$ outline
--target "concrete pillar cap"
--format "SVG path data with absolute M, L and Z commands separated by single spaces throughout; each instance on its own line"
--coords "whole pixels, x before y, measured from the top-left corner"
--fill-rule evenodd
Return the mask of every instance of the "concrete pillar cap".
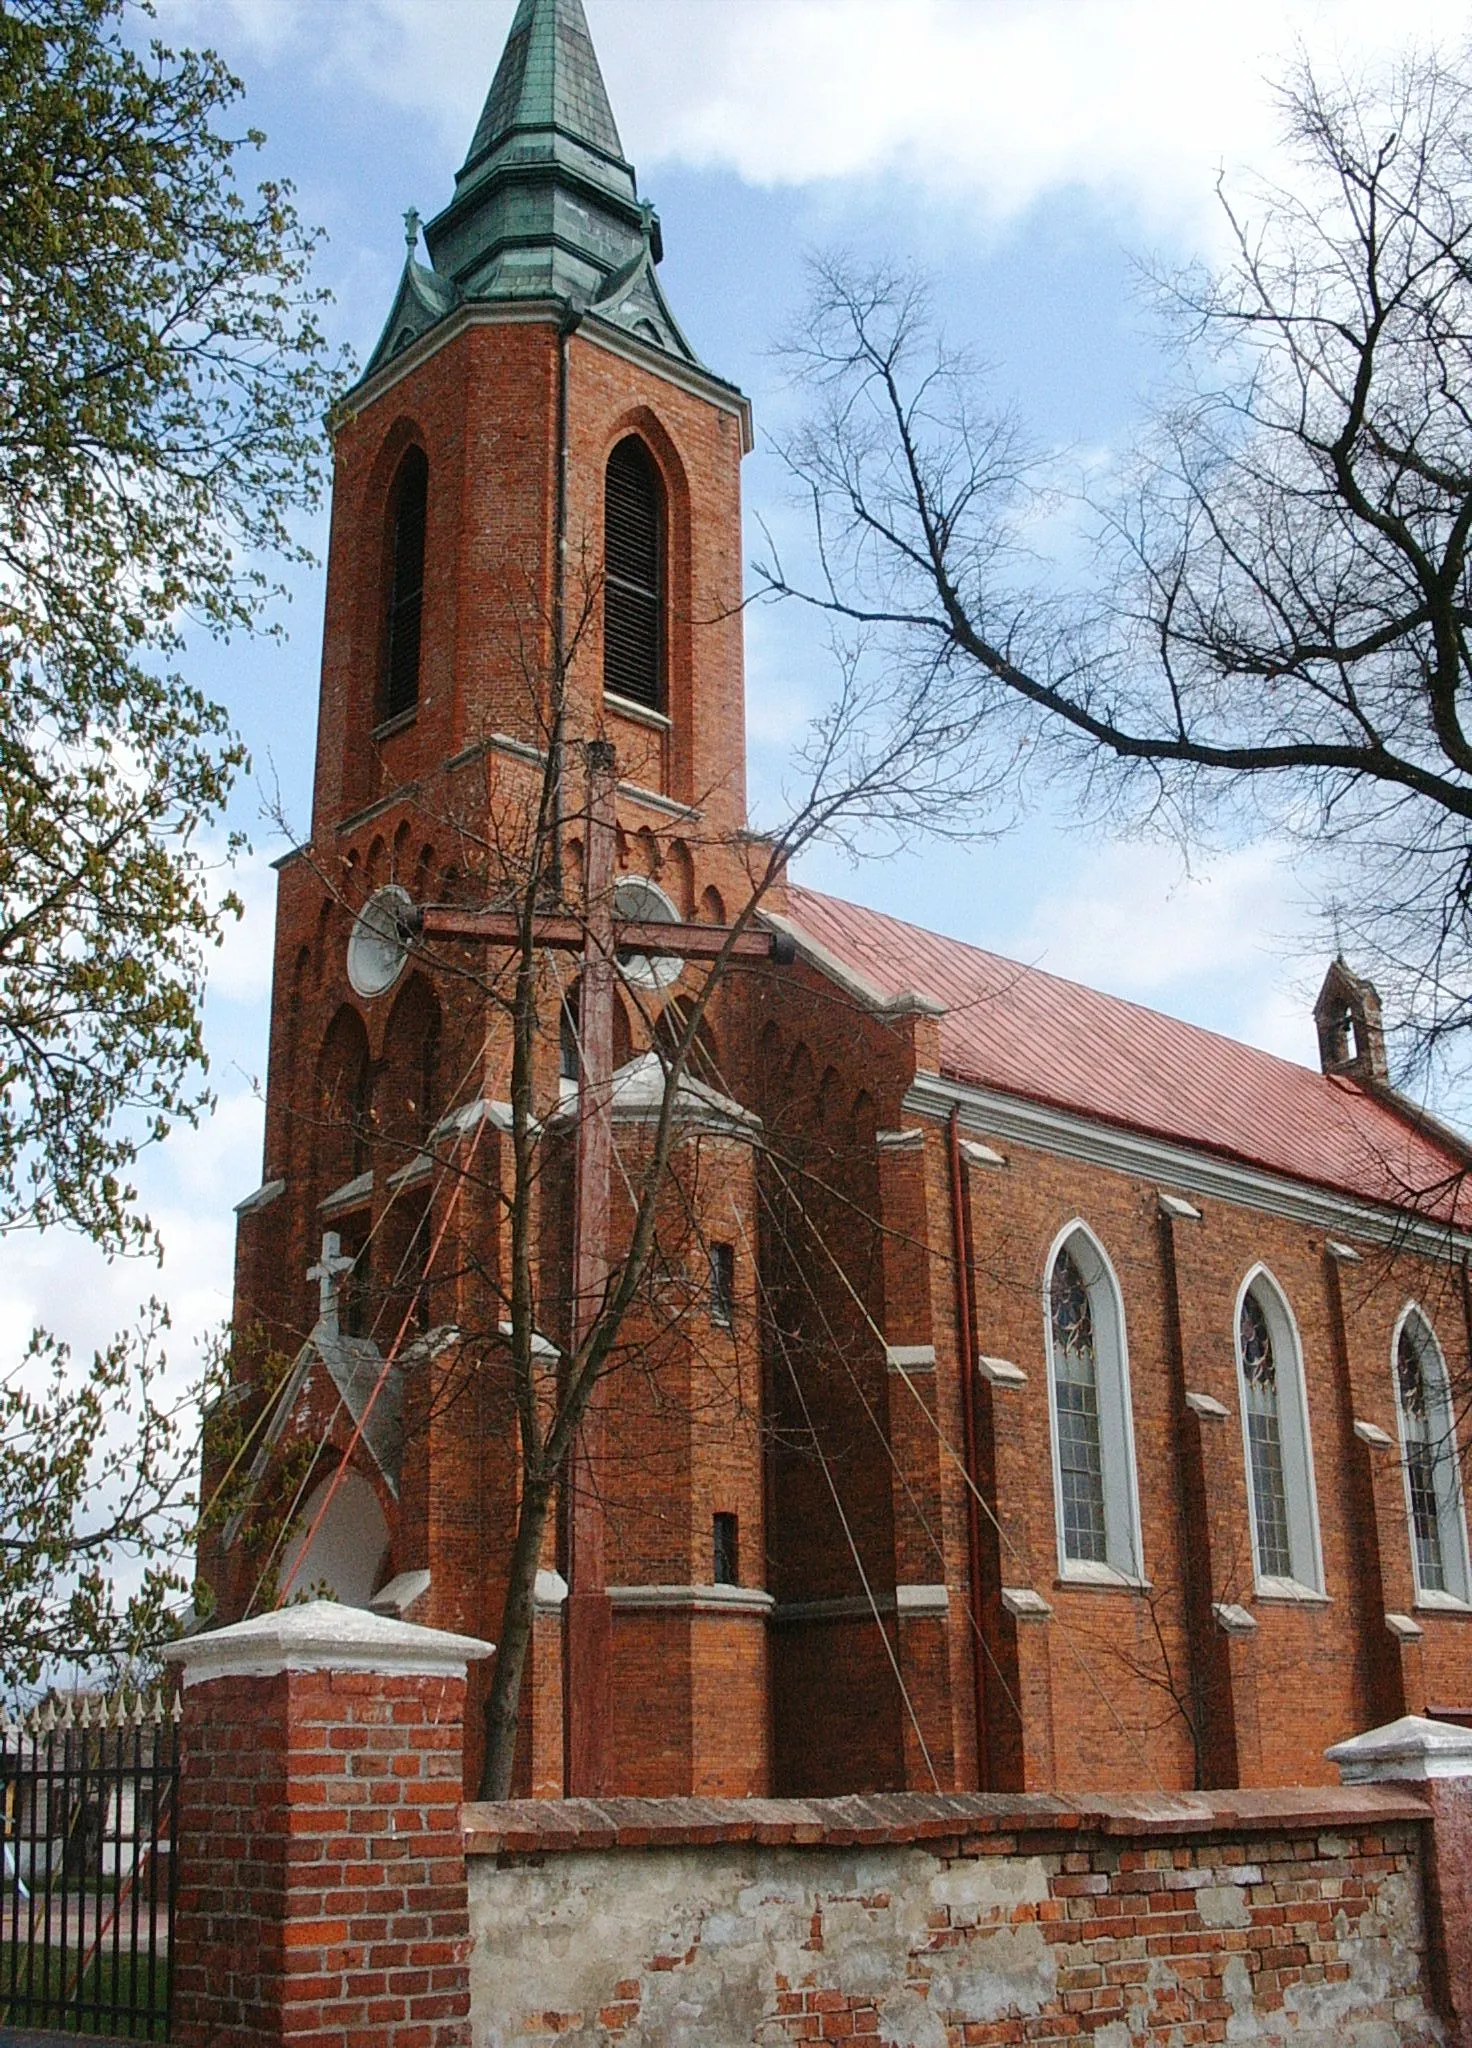
M 285 1672 L 332 1671 L 398 1676 L 464 1677 L 468 1663 L 491 1656 L 495 1646 L 483 1640 L 419 1626 L 323 1599 L 294 1605 L 170 1645 L 162 1655 L 181 1667 L 185 1687 L 227 1677 L 270 1677 Z
M 1331 1747 L 1325 1753 L 1327 1759 L 1338 1766 L 1343 1784 L 1409 1781 L 1472 1777 L 1472 1728 L 1409 1714 L 1393 1722 Z

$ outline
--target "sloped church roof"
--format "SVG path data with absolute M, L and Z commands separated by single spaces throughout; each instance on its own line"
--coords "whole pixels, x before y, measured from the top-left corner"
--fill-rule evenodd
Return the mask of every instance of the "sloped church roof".
M 595 314 L 688 365 L 699 362 L 671 312 L 655 273 L 663 249 L 658 217 L 639 197 L 635 170 L 626 159 L 580 0 L 522 0 L 451 201 L 424 229 L 429 264 L 417 258 L 417 216 L 410 214 L 410 249 L 390 317 L 364 371 L 371 374 L 461 306 L 534 300 L 555 301 L 576 315 Z
M 1472 1225 L 1467 1149 L 1392 1090 L 1326 1075 L 1191 1024 L 834 897 L 794 885 L 789 888 L 788 919 L 840 967 L 870 986 L 882 1002 L 918 991 L 945 1008 L 939 1024 L 941 1069 L 949 1080 L 1000 1093 L 1380 1204 L 1411 1205 L 1427 1216 Z

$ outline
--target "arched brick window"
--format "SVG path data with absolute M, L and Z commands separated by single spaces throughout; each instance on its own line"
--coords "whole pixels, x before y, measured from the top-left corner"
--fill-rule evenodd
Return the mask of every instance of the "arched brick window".
M 1303 1365 L 1296 1326 L 1283 1294 L 1266 1270 L 1259 1267 L 1244 1286 L 1238 1304 L 1237 1349 L 1257 1591 L 1286 1596 L 1322 1593 L 1323 1579 Z
M 664 547 L 665 525 L 662 482 L 649 450 L 637 436 L 629 436 L 613 450 L 605 475 L 604 685 L 607 693 L 650 709 L 663 710 L 665 646 Z
M 1141 1573 L 1141 1544 L 1124 1318 L 1117 1282 L 1102 1247 L 1083 1223 L 1074 1223 L 1058 1239 L 1049 1264 L 1046 1295 L 1050 1406 L 1053 1440 L 1060 1568 L 1064 1577 L 1137 1579 Z
M 389 720 L 413 709 L 418 703 L 424 583 L 428 480 L 428 462 L 422 448 L 411 447 L 400 462 L 391 495 L 391 566 L 382 703 L 382 717 Z
M 1445 1362 L 1431 1328 L 1419 1309 L 1411 1306 L 1402 1317 L 1395 1340 L 1395 1381 L 1417 1598 L 1424 1604 L 1456 1603 L 1464 1606 L 1472 1600 L 1459 1459 Z
M 358 1013 L 346 1005 L 336 1015 L 325 1036 L 318 1064 L 318 1101 L 315 1132 L 316 1178 L 321 1196 L 330 1195 L 342 1183 L 366 1171 L 370 1164 L 373 1136 L 372 1070 L 366 1032 Z

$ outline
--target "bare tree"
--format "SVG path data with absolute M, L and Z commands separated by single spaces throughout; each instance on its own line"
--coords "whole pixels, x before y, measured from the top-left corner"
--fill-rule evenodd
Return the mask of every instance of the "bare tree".
M 1327 84 L 1302 63 L 1280 95 L 1296 177 L 1220 196 L 1231 247 L 1223 267 L 1155 278 L 1181 374 L 1123 474 L 1086 510 L 1096 550 L 1087 568 L 1040 567 L 1031 547 L 1048 481 L 1014 421 L 992 408 L 979 366 L 940 335 L 924 282 L 909 273 L 819 260 L 807 316 L 786 354 L 816 405 L 784 455 L 816 519 L 820 570 L 807 578 L 770 555 L 761 568 L 768 593 L 800 596 L 876 639 L 892 668 L 962 706 L 1004 759 L 1030 753 L 1082 775 L 1092 792 L 1191 834 L 1221 797 L 1332 858 L 1326 905 L 1414 1024 L 1410 1043 L 1423 1055 L 1472 1023 L 1472 763 L 1469 538 L 1472 534 L 1472 92 L 1467 63 L 1413 56 L 1374 82 Z
M 506 1797 L 511 1786 L 538 1571 L 548 1564 L 559 1503 L 574 1558 L 572 1602 L 579 1601 L 578 1547 L 594 1543 L 610 1485 L 648 1483 L 648 1448 L 607 1442 L 607 1386 L 641 1375 L 654 1403 L 689 1400 L 662 1383 L 669 1345 L 709 1286 L 708 1153 L 726 1125 L 725 1086 L 707 1060 L 707 1018 L 726 990 L 772 954 L 761 910 L 795 854 L 818 838 L 896 832 L 983 818 L 996 777 L 927 681 L 870 683 L 850 652 L 838 660 L 838 688 L 800 750 L 780 820 L 764 832 L 688 827 L 723 879 L 725 923 L 655 927 L 631 914 L 617 887 L 614 755 L 579 677 L 587 631 L 603 593 L 585 564 L 559 622 L 527 605 L 522 634 L 523 696 L 534 741 L 500 748 L 475 798 L 436 818 L 428 796 L 420 823 L 454 839 L 461 880 L 452 903 L 419 903 L 411 921 L 413 958 L 465 1016 L 465 1073 L 448 1088 L 433 1133 L 372 1129 L 372 1142 L 432 1153 L 436 1192 L 419 1230 L 386 1230 L 371 1305 L 357 1317 L 391 1359 L 435 1338 L 418 1306 L 453 1284 L 458 1325 L 436 1353 L 418 1429 L 489 1388 L 514 1412 L 519 1467 L 514 1538 L 488 1701 L 482 1796 Z M 309 1486 L 337 1461 L 314 1444 L 300 1471 L 267 1486 L 261 1423 L 274 1411 L 264 1385 L 236 1417 L 229 1512 L 254 1524 L 262 1598 L 290 1597 L 296 1589 L 278 1569 Z M 634 1014 L 634 1038 L 656 1057 L 659 1083 L 635 1141 L 614 1150 L 610 989 L 615 983 Z M 757 1416 L 756 1301 L 731 1304 L 735 1364 L 698 1426 L 722 1428 Z M 505 1097 L 510 1119 L 496 1169 L 457 1114 L 485 1094 Z M 494 1231 L 445 1232 L 441 1218 L 461 1195 L 491 1207 Z M 643 986 L 629 955 L 681 960 L 678 982 Z M 356 913 L 363 908 L 362 887 L 320 866 L 321 879 Z M 323 1126 L 363 1121 L 362 1103 L 324 1102 Z M 569 1639 L 576 1655 L 581 1630 L 600 1623 L 569 1608 Z M 752 1144 L 781 1143 L 750 1120 Z M 781 1152 L 796 1179 L 812 1165 Z M 288 1403 L 294 1382 L 277 1373 Z

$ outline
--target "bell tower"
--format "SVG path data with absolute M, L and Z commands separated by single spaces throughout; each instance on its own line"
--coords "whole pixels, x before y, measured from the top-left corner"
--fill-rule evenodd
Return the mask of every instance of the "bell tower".
M 740 829 L 744 800 L 739 462 L 750 445 L 750 409 L 740 393 L 704 368 L 680 329 L 660 286 L 661 226 L 624 155 L 579 0 L 523 0 L 451 201 L 422 231 L 411 212 L 407 258 L 388 320 L 338 424 L 313 842 L 496 737 L 535 741 L 534 674 L 565 661 L 584 723 L 616 744 L 623 781 L 668 803 L 713 810 L 717 831 Z
M 746 893 L 740 464 L 752 441 L 748 401 L 696 357 L 661 288 L 661 226 L 626 159 L 579 0 L 523 0 L 449 204 L 426 224 L 407 213 L 404 266 L 384 329 L 334 422 L 334 485 L 311 835 L 280 867 L 263 1183 L 238 1212 L 236 1408 L 250 1420 L 247 1507 L 202 1545 L 226 1620 L 269 1603 L 284 1560 L 308 1584 L 325 1556 L 351 1560 L 375 1598 L 421 1622 L 497 1635 L 514 1522 L 517 1418 L 490 1372 L 463 1398 L 443 1394 L 457 1333 L 498 1329 L 509 1064 L 507 1024 L 471 959 L 457 975 L 420 960 L 379 978 L 362 908 L 394 888 L 412 905 L 482 904 L 495 897 L 494 852 L 527 814 L 556 730 L 569 763 L 593 740 L 612 748 L 617 872 L 678 919 L 723 924 Z M 700 1480 L 692 1450 L 670 1521 L 687 1528 L 690 1558 L 658 1565 L 663 1580 L 708 1580 L 711 1527 L 742 1524 L 756 1584 L 763 1568 L 761 1458 L 740 1461 L 727 1442 L 720 1482 Z M 766 1762 L 761 1597 L 721 1608 L 759 1624 L 744 1668 L 754 1729 L 736 1755 L 645 1766 L 644 1787 L 762 1790 Z M 526 1687 L 525 1789 L 562 1790 L 559 1623 L 554 1599 L 540 1618 Z M 258 1556 L 240 1533 L 273 1486 L 294 1515 L 287 1551 Z M 477 1157 L 450 1197 L 434 1162 L 463 1132 Z M 564 859 L 576 871 L 581 770 L 569 766 Z M 613 1046 L 617 1064 L 649 1044 L 650 1018 L 637 1016 Z M 629 1553 L 609 1570 L 646 1581 L 656 1567 Z M 691 1670 L 689 1643 L 671 1646 L 667 1669 Z M 646 1648 L 666 1625 L 637 1610 Z M 739 1720 L 711 1718 L 717 1749 Z

